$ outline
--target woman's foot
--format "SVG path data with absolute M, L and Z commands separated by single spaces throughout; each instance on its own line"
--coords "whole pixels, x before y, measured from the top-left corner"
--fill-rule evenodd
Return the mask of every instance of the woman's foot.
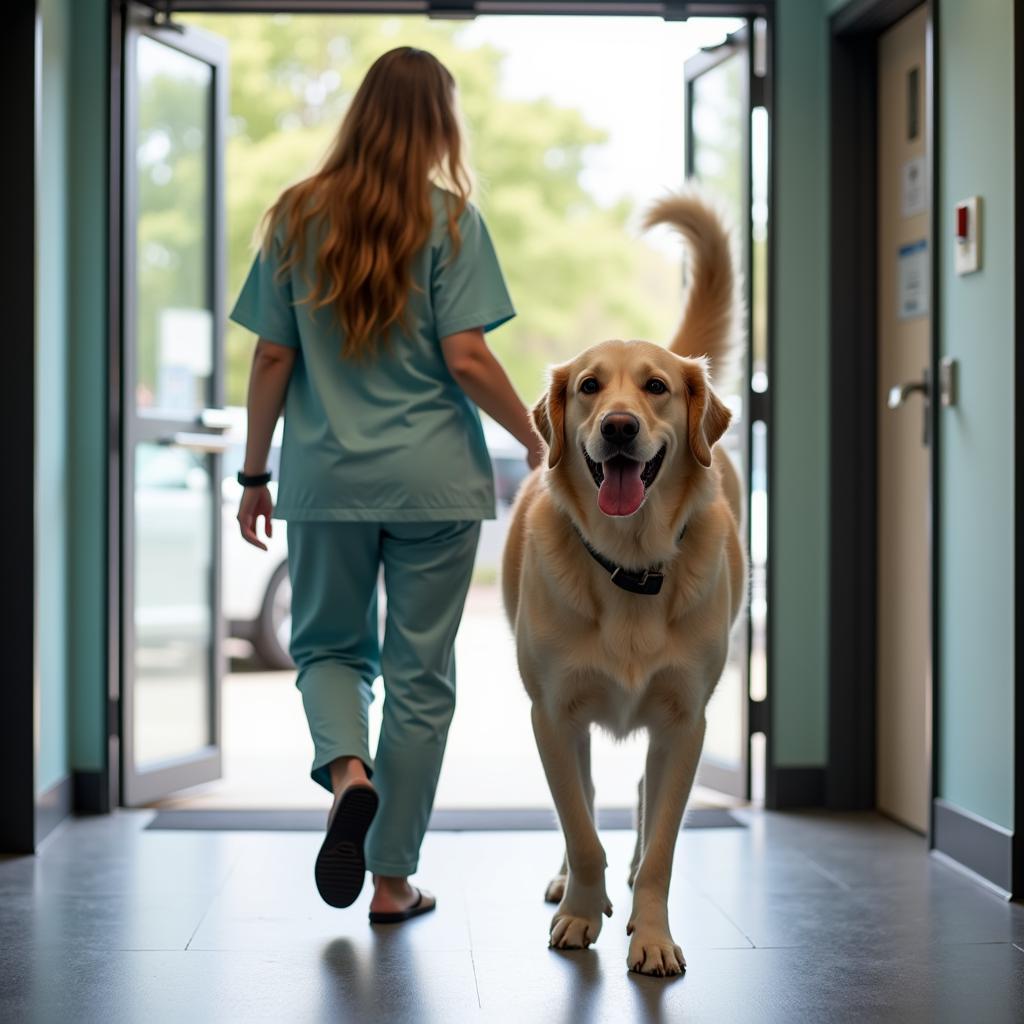
M 315 881 L 321 897 L 331 906 L 342 908 L 350 906 L 360 894 L 365 878 L 364 840 L 378 808 L 378 796 L 367 778 L 364 766 L 358 758 L 343 758 L 331 763 L 330 769 L 335 798 L 328 820 L 327 832 L 315 863 Z
M 374 923 L 396 923 L 434 910 L 436 906 L 436 899 L 432 894 L 409 884 L 407 877 L 379 876 L 374 875 L 374 893 L 370 906 L 370 920 Z
M 328 823 L 332 819 L 339 800 L 344 791 L 353 784 L 369 784 L 369 780 L 365 766 L 359 757 L 339 757 L 330 763 L 329 770 L 334 801 L 329 816 Z

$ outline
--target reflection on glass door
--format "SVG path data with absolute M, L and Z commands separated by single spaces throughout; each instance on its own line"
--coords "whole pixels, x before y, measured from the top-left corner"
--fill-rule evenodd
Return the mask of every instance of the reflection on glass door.
M 741 529 L 748 542 L 752 584 L 747 616 L 742 616 L 733 633 L 729 661 L 708 708 L 706 736 L 698 783 L 740 797 L 750 796 L 750 699 L 763 700 L 765 687 L 766 607 L 765 575 L 767 551 L 766 432 L 761 399 L 767 389 L 767 112 L 763 104 L 765 24 L 760 18 L 728 37 L 724 43 L 694 57 L 686 63 L 687 103 L 686 161 L 688 177 L 695 178 L 725 209 L 737 232 L 737 253 L 745 287 L 744 296 L 748 316 L 744 324 L 742 357 L 731 373 L 711 367 L 715 385 L 734 415 L 723 443 L 747 484 L 749 497 Z
M 129 806 L 149 802 L 174 790 L 220 776 L 218 705 L 221 670 L 219 587 L 221 415 L 222 236 L 220 190 L 226 62 L 224 46 L 207 34 L 147 24 L 130 27 L 125 38 L 124 384 L 125 454 L 123 461 L 125 576 L 123 580 L 122 799 Z

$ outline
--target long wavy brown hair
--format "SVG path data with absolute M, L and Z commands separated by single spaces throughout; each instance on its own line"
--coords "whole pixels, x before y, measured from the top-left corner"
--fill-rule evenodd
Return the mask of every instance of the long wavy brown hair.
M 302 300 L 315 310 L 333 305 L 344 332 L 343 356 L 357 358 L 372 354 L 394 325 L 404 326 L 404 315 L 411 288 L 411 260 L 427 242 L 433 226 L 431 186 L 434 181 L 446 188 L 448 229 L 457 253 L 460 240 L 457 222 L 467 203 L 473 182 L 464 160 L 465 147 L 452 75 L 431 53 L 411 47 L 399 47 L 380 56 L 367 72 L 346 113 L 336 137 L 319 171 L 285 190 L 262 220 L 263 249 L 267 250 L 278 237 L 282 248 L 279 274 L 303 262 L 309 231 L 319 240 L 315 278 Z

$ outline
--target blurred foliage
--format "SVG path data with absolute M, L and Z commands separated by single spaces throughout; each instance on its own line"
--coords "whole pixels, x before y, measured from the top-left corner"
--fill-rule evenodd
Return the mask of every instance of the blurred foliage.
M 629 203 L 602 208 L 580 183 L 585 151 L 604 142 L 604 135 L 577 112 L 544 99 L 521 101 L 501 95 L 501 52 L 493 46 L 464 43 L 464 25 L 410 17 L 195 15 L 183 19 L 228 41 L 230 51 L 230 107 L 226 169 L 228 305 L 235 299 L 253 255 L 253 236 L 263 212 L 284 186 L 310 173 L 325 152 L 353 92 L 372 61 L 386 49 L 405 44 L 431 49 L 456 75 L 479 189 L 474 197 L 489 223 L 519 316 L 489 339 L 526 401 L 541 393 L 545 367 L 605 337 L 664 337 L 675 308 L 678 285 L 672 264 L 628 232 Z M 145 169 L 150 181 L 140 220 L 140 245 L 163 245 L 182 262 L 199 229 L 196 212 L 200 196 L 181 118 L 193 104 L 172 110 L 179 88 L 158 73 L 144 85 L 141 103 L 157 103 L 146 91 L 162 92 L 159 105 L 167 125 L 149 145 L 164 170 Z M 227 401 L 243 404 L 253 337 L 232 323 L 227 330 Z M 195 284 L 176 283 L 157 280 L 158 259 L 141 283 L 152 307 L 188 301 Z
M 164 309 L 202 309 L 207 303 L 201 227 L 206 206 L 206 169 L 207 139 L 202 128 L 209 87 L 209 69 L 144 37 L 140 40 L 138 60 L 142 82 L 139 92 L 136 145 L 138 230 L 136 235 L 138 286 L 136 314 L 138 327 L 137 386 L 140 407 L 150 406 L 158 392 L 168 400 L 170 380 L 157 381 L 159 332 Z M 200 346 L 209 364 L 210 340 L 209 332 Z M 195 396 L 186 394 L 178 399 L 195 405 Z M 186 375 L 183 383 L 194 388 L 197 381 Z

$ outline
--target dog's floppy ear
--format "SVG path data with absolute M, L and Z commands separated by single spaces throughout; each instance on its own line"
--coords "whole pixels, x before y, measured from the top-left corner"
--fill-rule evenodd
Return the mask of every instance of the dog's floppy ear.
M 569 371 L 566 365 L 552 368 L 549 377 L 549 386 L 547 391 L 534 406 L 531 413 L 534 427 L 548 446 L 548 466 L 553 469 L 561 459 L 565 445 L 565 412 Z
M 723 435 L 731 421 L 731 412 L 710 386 L 706 362 L 688 359 L 684 363 L 684 381 L 688 394 L 688 435 L 691 452 L 699 464 L 706 468 L 710 467 L 712 459 L 711 449 Z

